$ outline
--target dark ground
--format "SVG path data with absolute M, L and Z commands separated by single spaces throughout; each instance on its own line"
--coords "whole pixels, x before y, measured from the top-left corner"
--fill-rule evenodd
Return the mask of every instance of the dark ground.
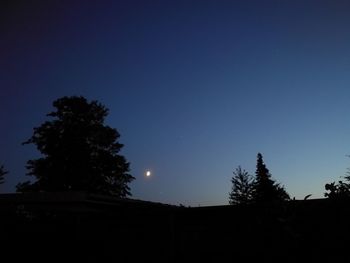
M 300 201 L 292 201 L 267 205 L 238 207 L 230 206 L 223 206 L 188 208 L 134 200 L 122 200 L 100 196 L 87 195 L 83 193 L 56 193 L 52 194 L 38 193 L 36 194 L 16 194 L 0 195 L 1 245 L 0 249 L 4 259 L 8 257 L 17 262 L 21 260 L 75 260 L 93 262 L 240 262 L 350 262 L 350 201 L 324 199 Z

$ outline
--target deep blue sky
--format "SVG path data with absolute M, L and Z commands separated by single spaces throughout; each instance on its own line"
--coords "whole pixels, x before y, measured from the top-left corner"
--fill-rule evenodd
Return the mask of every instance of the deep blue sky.
M 231 185 L 232 171 L 239 165 L 254 174 L 257 153 L 261 152 L 273 178 L 284 185 L 292 197 L 301 198 L 310 193 L 315 198 L 323 196 L 325 183 L 340 179 L 350 165 L 350 123 L 350 5 L 344 1 L 260 1 L 189 1 L 87 1 L 11 1 L 2 8 L 0 30 L 0 160 L 10 172 L 6 184 L 0 186 L 1 192 L 13 192 L 15 184 L 26 179 L 25 162 L 39 155 L 33 146 L 20 144 L 32 135 L 32 129 L 46 120 L 45 114 L 52 110 L 52 101 L 62 96 L 79 95 L 99 101 L 111 109 L 107 124 L 118 129 L 125 147 L 122 152 L 131 164 L 132 174 L 137 178 L 131 185 L 134 198 L 175 204 L 196 205 L 226 204 Z M 144 178 L 145 169 L 152 169 L 153 178 Z

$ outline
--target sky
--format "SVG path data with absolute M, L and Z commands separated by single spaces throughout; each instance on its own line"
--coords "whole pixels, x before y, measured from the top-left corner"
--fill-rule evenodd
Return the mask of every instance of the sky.
M 350 90 L 350 3 L 346 1 L 271 0 L 241 1 L 207 0 L 97 1 L 17 1 L 3 2 L 0 17 L 0 161 L 10 173 L 6 176 L 6 183 L 0 186 L 0 193 L 14 192 L 16 183 L 27 180 L 25 165 L 27 161 L 40 156 L 34 146 L 21 144 L 32 135 L 33 129 L 49 118 L 45 115 L 53 110 L 52 102 L 60 97 L 77 95 L 101 102 L 110 110 L 106 123 L 120 132 L 124 147 L 121 153 L 130 162 L 132 175 L 137 179 L 130 185 L 133 198 L 164 203 L 198 206 L 227 204 L 233 170 L 239 165 L 254 175 L 257 153 L 261 152 L 273 178 L 284 186 L 292 198 L 301 199 L 310 193 L 312 198 L 323 198 L 325 184 L 340 179 L 350 166 Z M 150 170 L 153 176 L 145 177 L 145 170 Z

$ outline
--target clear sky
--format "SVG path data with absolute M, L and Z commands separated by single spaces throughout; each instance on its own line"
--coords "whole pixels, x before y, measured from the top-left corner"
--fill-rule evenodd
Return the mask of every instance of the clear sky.
M 119 130 L 124 147 L 122 153 L 131 164 L 131 173 L 137 178 L 131 185 L 133 197 L 138 199 L 196 206 L 227 204 L 232 171 L 239 165 L 254 175 L 257 153 L 261 152 L 273 178 L 284 185 L 292 197 L 301 198 L 309 194 L 314 198 L 323 197 L 325 183 L 340 179 L 350 165 L 350 122 L 350 3 L 346 1 L 310 1 L 304 0 L 279 1 L 162 0 L 156 1 L 58 1 L 10 1 L 1 8 L 0 37 L 0 160 L 10 172 L 0 192 L 13 192 L 17 183 L 26 179 L 26 160 L 40 156 L 33 146 L 20 144 L 31 136 L 32 129 L 46 120 L 45 114 L 53 110 L 52 102 L 61 96 L 81 95 L 91 100 L 98 100 L 111 110 L 106 123 Z M 148 168 L 153 172 L 148 179 L 143 175 Z

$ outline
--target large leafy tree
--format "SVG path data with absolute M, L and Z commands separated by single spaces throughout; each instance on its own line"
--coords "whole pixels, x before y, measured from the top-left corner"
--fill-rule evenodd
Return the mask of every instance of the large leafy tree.
M 92 193 L 114 195 L 120 197 L 125 197 L 131 194 L 128 184 L 135 178 L 129 174 L 129 164 L 123 156 L 119 154 L 123 145 L 118 142 L 120 135 L 117 130 L 104 124 L 105 119 L 108 113 L 108 109 L 97 101 L 88 102 L 84 97 L 73 96 L 60 98 L 53 102 L 55 110 L 47 115 L 52 119 L 44 122 L 41 126 L 34 128 L 34 134 L 23 144 L 34 144 L 44 157 L 27 161 L 28 175 L 33 176 L 37 179 L 34 183 L 28 181 L 17 185 L 17 191 L 84 191 Z
M 232 189 L 229 195 L 229 202 L 231 205 L 244 204 L 249 204 L 252 200 L 253 186 L 254 180 L 253 182 L 253 177 L 245 170 L 238 166 L 234 172 L 233 171 L 233 176 L 231 180 L 232 184 Z
M 7 172 L 2 164 L 0 167 L 0 184 L 3 184 L 5 181 L 4 177 L 8 172 L 8 170 Z
M 253 197 L 254 201 L 259 202 L 280 201 L 289 199 L 289 194 L 285 191 L 284 187 L 277 183 L 272 179 L 271 180 L 271 175 L 264 162 L 262 154 L 258 153 L 257 157 L 256 174 L 254 185 Z

